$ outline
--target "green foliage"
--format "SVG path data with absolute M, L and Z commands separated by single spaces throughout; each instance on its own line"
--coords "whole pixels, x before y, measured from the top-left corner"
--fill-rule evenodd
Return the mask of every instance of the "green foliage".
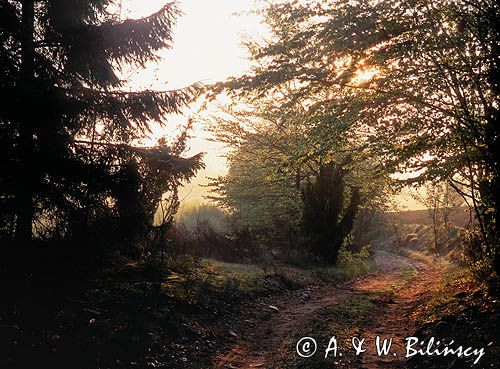
M 489 253 L 479 230 L 476 226 L 462 233 L 461 241 L 464 249 L 464 260 L 469 270 L 474 277 L 481 281 L 489 279 L 494 271 L 493 267 L 494 261 L 491 254 Z
M 217 183 L 218 191 L 222 196 L 216 200 L 233 212 L 230 223 L 234 229 L 248 229 L 250 233 L 262 236 L 263 239 L 279 239 L 296 230 L 299 214 L 297 207 L 300 195 L 296 189 L 290 185 L 290 180 L 286 179 L 280 180 L 275 178 L 274 167 L 267 162 L 262 163 L 261 158 L 242 152 L 241 155 L 236 155 L 231 159 L 229 173 L 225 178 L 220 178 Z
M 340 248 L 338 258 L 339 260 L 338 265 L 346 274 L 350 278 L 361 275 L 371 272 L 375 271 L 376 267 L 374 262 L 370 258 L 370 251 L 369 247 L 365 246 L 361 248 L 358 252 L 351 251 L 344 245 Z
M 482 238 L 490 258 L 500 268 L 499 240 L 500 236 L 499 123 L 499 49 L 499 3 L 491 0 L 472 2 L 461 0 L 416 0 L 402 3 L 396 0 L 374 2 L 366 1 L 333 0 L 329 1 L 281 2 L 268 5 L 261 13 L 272 34 L 268 41 L 249 44 L 254 65 L 250 73 L 217 85 L 215 91 L 228 91 L 236 96 L 244 96 L 252 101 L 264 98 L 273 99 L 281 110 L 298 105 L 304 107 L 311 117 L 319 118 L 319 127 L 343 127 L 336 136 L 325 130 L 319 130 L 328 150 L 332 148 L 331 143 L 341 138 L 336 149 L 354 148 L 361 158 L 370 157 L 372 167 L 381 168 L 389 173 L 409 173 L 401 183 L 447 180 L 468 202 L 475 210 Z M 325 154 L 324 145 L 312 148 L 317 157 Z
M 231 95 L 233 103 L 222 108 L 220 114 L 213 117 L 212 130 L 217 140 L 227 143 L 233 150 L 228 156 L 230 169 L 227 176 L 215 179 L 213 183 L 216 200 L 235 214 L 235 222 L 255 233 L 268 245 L 296 245 L 301 235 L 315 255 L 334 262 L 341 243 L 351 229 L 354 218 L 360 206 L 366 207 L 377 206 L 385 196 L 387 177 L 377 162 L 366 156 L 366 144 L 355 129 L 356 113 L 362 105 L 356 96 L 338 91 L 325 92 L 320 89 L 307 90 L 305 84 L 294 81 L 264 80 L 268 69 L 273 69 L 276 59 L 284 57 L 267 51 L 265 46 L 249 45 L 255 67 L 255 79 L 246 76 L 212 86 L 211 94 L 217 94 L 223 90 Z M 275 25 L 271 19 L 265 19 L 270 23 L 277 38 L 285 36 L 286 21 Z M 331 176 L 323 176 L 327 168 L 342 166 L 342 175 L 335 179 Z M 323 205 L 326 200 L 331 205 Z

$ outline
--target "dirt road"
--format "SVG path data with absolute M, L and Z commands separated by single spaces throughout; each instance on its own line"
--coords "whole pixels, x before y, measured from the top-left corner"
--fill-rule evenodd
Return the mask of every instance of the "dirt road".
M 301 333 L 310 332 L 312 325 L 316 324 L 319 316 L 326 321 L 343 318 L 328 316 L 328 310 L 348 301 L 378 294 L 377 301 L 355 329 L 356 335 L 366 339 L 366 342 L 374 342 L 377 335 L 394 338 L 394 348 L 402 350 L 403 338 L 411 335 L 415 328 L 415 324 L 412 320 L 412 315 L 424 294 L 439 287 L 442 273 L 441 267 L 434 265 L 428 265 L 413 259 L 385 251 L 378 251 L 374 258 L 378 268 L 378 272 L 341 285 L 300 291 L 297 296 L 283 296 L 272 303 L 279 309 L 271 319 L 259 323 L 245 332 L 238 332 L 238 337 L 234 345 L 227 351 L 216 358 L 213 368 L 264 368 L 269 369 L 310 367 L 306 364 L 289 363 L 290 358 L 298 357 L 295 351 L 295 344 Z M 377 356 L 375 350 L 367 350 L 367 352 L 358 356 L 349 363 L 349 368 L 404 368 L 404 355 L 381 357 Z M 336 365 L 342 366 L 342 359 L 337 359 Z

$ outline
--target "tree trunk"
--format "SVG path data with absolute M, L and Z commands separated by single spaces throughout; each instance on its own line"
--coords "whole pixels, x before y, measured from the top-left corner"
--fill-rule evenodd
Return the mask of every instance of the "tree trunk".
M 340 235 L 339 239 L 334 246 L 333 252 L 330 261 L 332 264 L 336 264 L 338 260 L 340 249 L 345 239 L 348 237 L 352 230 L 354 225 L 354 222 L 358 212 L 360 204 L 360 195 L 358 187 L 353 187 L 352 192 L 349 204 L 337 228 Z
M 34 211 L 33 196 L 34 179 L 33 174 L 34 169 L 33 162 L 34 155 L 33 120 L 33 114 L 36 113 L 27 108 L 23 108 L 22 105 L 31 103 L 33 98 L 34 82 L 34 0 L 24 0 L 22 3 L 22 40 L 21 63 L 21 77 L 19 88 L 22 97 L 19 126 L 19 164 L 17 180 L 17 191 L 16 195 L 17 207 L 17 213 L 15 237 L 17 242 L 24 243 L 29 243 L 32 238 L 32 228 Z
M 311 250 L 315 255 L 332 264 L 337 262 L 340 249 L 345 239 L 352 230 L 354 220 L 358 210 L 360 201 L 358 188 L 352 188 L 352 195 L 348 206 L 343 213 L 345 190 L 344 178 L 348 171 L 345 167 L 351 159 L 347 158 L 340 164 L 329 163 L 320 167 L 315 182 L 307 185 L 302 192 L 303 211 L 302 218 L 302 232 L 311 242 Z
M 487 195 L 485 196 L 488 200 L 493 209 L 492 219 L 490 221 L 493 227 L 492 231 L 493 233 L 492 237 L 493 247 L 492 253 L 493 261 L 493 266 L 498 277 L 500 277 L 500 195 L 500 131 L 499 127 L 500 121 L 500 113 L 498 109 L 496 109 L 490 113 L 489 122 L 489 136 L 491 141 L 488 144 L 488 158 L 491 170 L 493 172 L 492 179 L 487 189 Z M 496 71 L 497 75 L 500 72 Z

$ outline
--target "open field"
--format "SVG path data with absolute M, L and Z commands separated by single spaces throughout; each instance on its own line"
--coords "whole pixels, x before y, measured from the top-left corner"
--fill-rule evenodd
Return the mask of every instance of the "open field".
M 395 212 L 391 212 L 387 214 L 388 219 L 403 224 L 409 224 L 430 225 L 432 224 L 432 220 L 429 215 L 428 210 L 412 210 Z M 470 213 L 465 207 L 460 210 L 450 215 L 450 221 L 455 225 L 459 227 L 465 227 L 469 223 L 470 219 Z

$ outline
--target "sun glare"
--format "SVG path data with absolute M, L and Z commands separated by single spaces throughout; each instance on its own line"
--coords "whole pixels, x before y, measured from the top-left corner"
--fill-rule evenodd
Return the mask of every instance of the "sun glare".
M 365 83 L 371 81 L 375 75 L 376 76 L 379 72 L 379 70 L 375 68 L 365 68 L 357 71 L 355 75 L 352 80 L 353 83 L 357 85 Z

